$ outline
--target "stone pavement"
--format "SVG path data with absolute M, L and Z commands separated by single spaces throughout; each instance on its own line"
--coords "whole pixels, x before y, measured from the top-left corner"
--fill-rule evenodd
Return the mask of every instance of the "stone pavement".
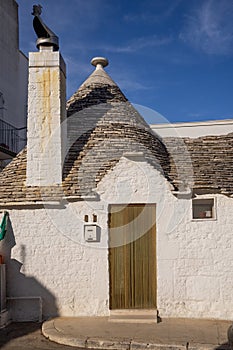
M 27 323 L 12 323 L 4 328 L 0 329 L 0 349 L 3 350 L 71 350 L 76 349 L 69 346 L 61 345 L 57 343 L 52 342 L 45 338 L 41 333 L 41 324 L 39 323 L 25 322 Z
M 231 323 L 230 321 L 205 320 L 193 319 L 175 319 L 168 318 L 164 319 L 159 323 L 142 323 L 110 322 L 108 317 L 97 317 L 93 318 L 85 317 L 69 318 L 59 317 L 45 322 L 42 326 L 42 332 L 44 336 L 57 343 L 84 348 L 97 349 L 138 350 L 138 349 L 159 350 L 174 350 L 221 349 L 229 349 L 227 342 L 227 330 Z

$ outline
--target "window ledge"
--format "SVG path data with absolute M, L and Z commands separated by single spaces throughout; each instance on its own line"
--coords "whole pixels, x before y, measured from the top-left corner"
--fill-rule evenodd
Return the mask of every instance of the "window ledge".
M 201 221 L 199 222 L 213 221 L 217 221 L 217 218 L 198 218 L 196 219 L 191 219 L 192 222 L 198 222 Z

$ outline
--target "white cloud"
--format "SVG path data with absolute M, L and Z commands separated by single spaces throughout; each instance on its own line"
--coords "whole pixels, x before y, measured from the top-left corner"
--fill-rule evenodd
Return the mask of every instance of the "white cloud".
M 74 57 L 68 55 L 64 55 L 63 57 L 66 63 L 67 71 L 67 94 L 68 98 L 75 92 L 86 78 L 90 75 L 94 68 L 91 66 L 90 62 L 83 63 L 79 58 L 79 60 Z
M 185 26 L 180 34 L 180 39 L 194 47 L 208 54 L 222 55 L 231 54 L 233 53 L 233 20 L 232 22 L 233 14 L 233 2 L 230 0 L 205 0 L 202 4 L 202 6 L 192 11 L 190 15 L 186 17 Z
M 124 20 L 127 22 L 137 22 L 141 21 L 146 22 L 160 22 L 167 19 L 168 18 L 173 15 L 174 12 L 182 1 L 183 0 L 167 0 L 165 3 L 164 0 L 160 2 L 157 0 L 157 1 L 146 3 L 148 4 L 143 3 L 144 8 L 146 8 L 144 11 L 142 8 L 142 11 L 138 13 L 132 12 L 125 15 L 124 16 Z
M 93 69 L 92 68 L 90 63 L 82 63 L 82 62 L 77 60 L 73 57 L 72 56 L 64 55 L 64 59 L 66 63 L 68 70 L 68 71 L 70 75 L 77 74 L 81 71 L 84 74 L 90 74 Z
M 109 52 L 126 53 L 132 53 L 141 50 L 145 48 L 156 47 L 163 46 L 168 44 L 172 41 L 172 37 L 164 37 L 160 38 L 156 35 L 152 35 L 154 36 L 145 37 L 141 37 L 134 40 L 125 45 L 119 46 L 116 45 L 112 46 L 108 46 L 101 48 Z
M 48 24 L 53 28 L 57 28 L 58 32 L 66 31 L 67 28 L 72 29 L 76 32 L 77 27 L 82 30 L 89 28 L 94 28 L 101 22 L 101 17 L 99 11 L 100 7 L 102 11 L 102 16 L 105 12 L 106 8 L 105 4 L 106 0 L 85 1 L 81 0 L 71 0 L 67 1 L 61 0 L 56 0 L 56 6 L 53 1 L 50 2 L 45 0 L 41 0 L 43 6 L 44 2 L 44 13 L 42 13 L 42 17 L 47 21 L 48 19 Z M 53 14 L 51 17 L 51 13 Z M 59 17 L 59 21 L 57 20 Z M 70 34 L 72 35 L 72 31 Z
M 139 82 L 128 79 L 117 79 L 117 85 L 123 90 L 133 91 L 138 90 L 147 90 L 151 88 L 147 86 L 146 86 Z
M 115 45 L 110 44 L 110 46 L 106 41 L 106 44 L 102 44 L 95 42 L 95 51 L 99 50 L 100 52 L 123 53 L 133 53 L 141 50 L 145 48 L 147 48 L 158 47 L 167 45 L 173 40 L 172 37 L 159 37 L 156 35 L 151 35 L 153 36 L 142 37 L 136 38 L 125 44 L 120 45 L 114 44 Z M 81 40 L 78 42 L 74 42 L 70 43 L 70 42 L 66 45 L 68 50 L 71 51 L 71 52 L 75 50 L 89 51 L 90 49 L 90 45 L 85 40 Z

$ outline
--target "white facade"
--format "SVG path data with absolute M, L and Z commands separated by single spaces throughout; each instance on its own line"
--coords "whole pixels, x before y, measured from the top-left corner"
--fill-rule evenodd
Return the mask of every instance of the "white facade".
M 195 138 L 210 135 L 225 135 L 229 133 L 233 132 L 233 119 L 225 119 L 223 120 L 215 120 L 195 122 L 171 123 L 166 123 L 156 124 L 150 125 L 152 129 L 155 133 L 161 137 L 184 137 Z
M 156 277 L 153 282 L 156 286 L 157 309 L 161 317 L 177 317 L 233 319 L 232 285 L 233 281 L 232 236 L 233 213 L 232 198 L 220 194 L 200 195 L 196 198 L 214 199 L 214 218 L 192 219 L 192 188 L 187 188 L 185 193 L 176 192 L 163 173 L 163 162 L 169 162 L 168 156 L 158 139 L 152 137 L 142 118 L 136 115 L 124 100 L 119 103 L 121 92 L 112 80 L 112 86 L 103 67 L 93 74 L 81 92 L 82 113 L 75 112 L 71 115 L 76 121 L 70 133 L 84 137 L 70 162 L 80 165 L 69 172 L 64 181 L 69 178 L 68 194 L 55 198 L 57 189 L 64 190 L 60 185 L 62 181 L 63 137 L 60 127 L 64 120 L 65 68 L 58 52 L 41 47 L 39 52 L 30 55 L 28 153 L 23 152 L 0 176 L 6 181 L 6 188 L 1 187 L 3 199 L 0 208 L 9 211 L 9 223 L 6 236 L 0 243 L 0 251 L 7 268 L 7 286 L 8 308 L 12 320 L 19 321 L 41 320 L 54 316 L 110 316 L 109 217 L 110 204 L 153 204 L 156 208 L 156 253 L 152 258 L 156 263 Z M 99 103 L 97 90 L 110 87 L 117 97 L 117 102 L 107 103 L 104 109 Z M 86 240 L 84 232 L 86 223 L 98 225 L 100 237 L 96 241 L 90 242 Z M 92 186 L 86 196 L 75 188 L 76 183 L 83 185 L 90 175 L 92 181 L 86 182 Z M 190 174 L 192 174 L 192 164 L 181 140 L 180 147 L 184 156 L 183 164 L 190 164 Z M 114 148 L 118 148 L 127 151 L 117 158 Z M 14 165 L 18 170 L 19 181 L 15 181 Z M 107 140 L 100 139 L 102 131 Z M 145 222 L 145 233 L 150 229 Z M 198 125 L 197 132 L 200 137 L 201 129 Z M 48 195 L 50 189 L 55 199 Z M 112 122 L 112 115 L 115 119 L 115 126 Z M 189 129 L 183 126 L 182 132 Z M 79 129 L 85 130 L 78 135 Z M 93 133 L 91 138 L 88 129 Z M 75 144 L 76 139 L 68 146 Z M 178 174 L 183 169 L 177 169 Z M 159 161 L 162 154 L 161 166 Z
M 155 257 L 157 266 L 157 307 L 161 317 L 177 317 L 233 319 L 232 285 L 233 277 L 231 248 L 233 244 L 232 229 L 233 212 L 232 199 L 221 195 L 203 196 L 216 199 L 216 220 L 192 220 L 192 199 L 178 199 L 172 194 L 170 185 L 158 171 L 141 159 L 137 160 L 122 157 L 113 170 L 99 183 L 97 191 L 100 196 L 100 201 L 64 202 L 60 205 L 46 203 L 44 207 L 22 207 L 9 210 L 12 229 L 8 231 L 6 238 L 0 244 L 7 266 L 7 296 L 16 298 L 14 307 L 22 301 L 16 297 L 28 297 L 28 301 L 20 315 L 21 320 L 33 319 L 31 297 L 43 297 L 43 317 L 59 315 L 64 316 L 101 316 L 110 314 L 109 305 L 108 223 L 108 204 L 149 203 L 156 204 L 156 230 L 157 252 Z M 101 229 L 100 242 L 84 242 L 84 215 L 97 215 L 97 223 Z

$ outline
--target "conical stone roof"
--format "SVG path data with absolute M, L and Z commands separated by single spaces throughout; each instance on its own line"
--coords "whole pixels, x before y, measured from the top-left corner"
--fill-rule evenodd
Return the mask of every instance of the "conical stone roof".
M 182 188 L 183 184 L 193 182 L 193 188 L 194 192 L 201 189 L 205 193 L 219 192 L 228 195 L 233 195 L 233 184 L 231 175 L 233 171 L 233 157 L 232 153 L 233 141 L 233 134 L 201 137 L 196 139 L 183 138 L 164 138 L 165 146 L 150 128 L 140 115 L 127 100 L 119 88 L 104 70 L 105 60 L 95 60 L 96 69 L 69 100 L 67 104 L 68 114 L 67 122 L 68 130 L 68 142 L 66 155 L 63 168 L 63 180 L 62 185 L 45 187 L 36 186 L 32 187 L 26 186 L 26 175 L 27 151 L 26 147 L 0 174 L 0 205 L 12 205 L 24 203 L 36 203 L 60 200 L 66 197 L 80 199 L 86 196 L 96 196 L 96 188 L 100 180 L 116 165 L 120 158 L 128 153 L 142 154 L 152 166 L 159 170 L 173 185 L 175 189 Z M 192 173 L 190 179 L 190 164 L 192 168 Z M 189 158 L 187 162 L 187 153 Z
M 143 154 L 150 164 L 159 170 L 167 177 L 168 171 L 168 154 L 165 147 L 161 141 L 154 135 L 149 126 L 135 109 L 129 102 L 116 84 L 105 71 L 103 67 L 104 58 L 95 59 L 96 69 L 80 87 L 67 103 L 68 117 L 68 136 L 69 150 L 66 157 L 63 176 L 66 186 L 66 190 L 69 194 L 81 192 L 82 195 L 87 196 L 95 189 L 97 184 L 102 178 L 119 160 L 125 153 Z
M 105 71 L 103 67 L 103 64 L 99 64 L 97 60 L 96 68 L 93 72 L 83 83 L 70 99 L 67 102 L 67 113 L 68 117 L 74 113 L 86 108 L 102 103 L 115 102 L 126 102 L 127 99 L 116 84 L 111 78 Z M 101 60 L 103 61 L 103 58 L 98 58 Z M 96 62 L 94 58 L 92 61 Z M 106 62 L 107 62 L 106 58 L 104 62 Z M 107 63 L 105 63 L 106 67 Z
M 67 129 L 68 139 L 67 150 L 63 168 L 63 181 L 61 186 L 45 187 L 26 187 L 26 149 L 22 151 L 0 175 L 3 186 L 0 186 L 0 202 L 32 202 L 58 199 L 62 197 L 70 197 L 81 198 L 96 195 L 96 188 L 99 182 L 117 163 L 126 153 L 143 154 L 150 164 L 160 171 L 168 178 L 169 158 L 166 148 L 157 136 L 156 137 L 148 125 L 127 99 L 116 84 L 104 70 L 107 61 L 101 58 L 97 58 L 92 61 L 96 67 L 94 71 L 67 102 Z

